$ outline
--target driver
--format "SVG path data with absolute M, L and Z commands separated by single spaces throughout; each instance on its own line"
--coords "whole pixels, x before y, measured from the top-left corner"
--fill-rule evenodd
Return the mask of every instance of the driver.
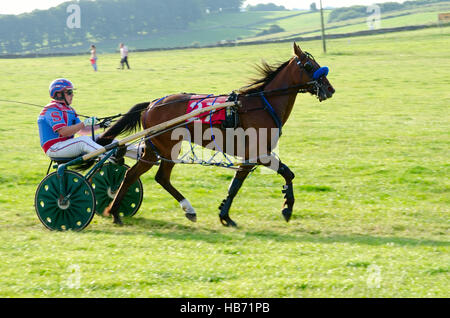
M 46 155 L 52 159 L 74 158 L 94 151 L 103 147 L 94 141 L 87 135 L 91 132 L 91 128 L 98 129 L 96 125 L 99 121 L 94 117 L 86 118 L 83 122 L 79 119 L 75 109 L 70 106 L 72 102 L 74 86 L 69 80 L 62 78 L 54 80 L 50 85 L 49 90 L 50 96 L 52 100 L 48 105 L 44 107 L 39 116 L 37 121 L 39 129 L 40 143 Z M 75 137 L 73 136 L 78 133 L 83 136 Z

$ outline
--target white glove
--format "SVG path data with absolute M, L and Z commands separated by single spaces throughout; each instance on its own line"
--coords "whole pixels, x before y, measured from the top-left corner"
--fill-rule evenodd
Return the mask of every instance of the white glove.
M 99 122 L 97 118 L 95 117 L 89 117 L 91 118 L 86 118 L 84 121 L 84 123 L 85 127 L 90 126 L 95 126 Z
M 111 126 L 112 122 L 110 119 L 106 119 L 99 123 L 100 128 L 107 128 Z

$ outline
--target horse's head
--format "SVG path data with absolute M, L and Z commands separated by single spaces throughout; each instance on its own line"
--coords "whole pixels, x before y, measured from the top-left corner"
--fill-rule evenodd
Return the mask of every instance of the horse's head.
M 300 72 L 299 85 L 306 85 L 308 92 L 312 94 L 317 96 L 320 102 L 329 98 L 331 98 L 335 91 L 335 90 L 326 77 L 328 73 L 328 67 L 321 67 L 315 60 L 311 54 L 302 51 L 298 45 L 294 41 L 294 51 L 295 55 L 294 59 L 295 63 L 299 66 Z

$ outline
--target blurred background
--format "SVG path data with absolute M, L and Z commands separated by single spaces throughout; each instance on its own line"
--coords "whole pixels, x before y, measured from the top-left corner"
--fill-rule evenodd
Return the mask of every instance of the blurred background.
M 38 1 L 14 1 L 2 4 L 0 11 L 0 56 L 6 57 L 20 55 L 53 54 L 77 54 L 88 53 L 91 44 L 97 45 L 97 53 L 111 53 L 117 51 L 119 42 L 126 42 L 130 50 L 146 50 L 260 43 L 315 40 L 322 36 L 322 16 L 324 32 L 327 37 L 348 37 L 352 36 L 441 26 L 449 21 L 450 0 L 383 1 L 365 0 L 333 0 L 313 1 L 275 0 L 271 1 L 253 0 L 115 0 L 86 0 L 74 1 L 52 0 L 40 0 Z

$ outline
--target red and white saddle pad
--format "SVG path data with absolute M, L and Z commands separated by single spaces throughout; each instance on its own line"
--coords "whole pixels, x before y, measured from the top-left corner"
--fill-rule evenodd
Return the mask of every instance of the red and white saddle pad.
M 193 95 L 189 101 L 186 112 L 187 114 L 192 112 L 192 111 L 223 103 L 225 103 L 228 97 L 229 96 L 223 96 L 201 95 Z M 219 109 L 212 112 L 206 112 L 199 115 L 191 118 L 186 122 L 199 121 L 206 124 L 218 124 L 222 123 L 225 119 L 225 108 Z

